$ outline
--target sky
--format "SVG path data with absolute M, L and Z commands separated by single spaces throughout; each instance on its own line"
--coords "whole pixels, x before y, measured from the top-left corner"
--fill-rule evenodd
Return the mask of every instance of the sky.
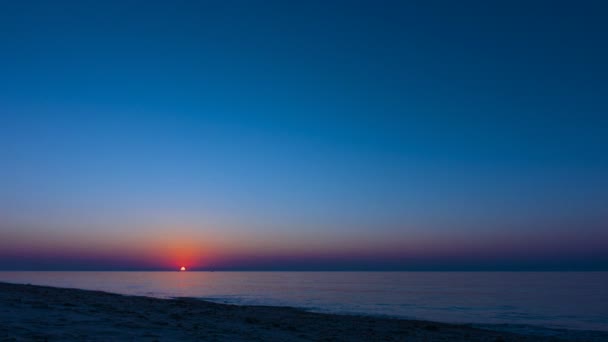
M 161 270 L 177 268 L 227 270 L 608 270 L 608 20 L 608 5 L 601 1 L 173 1 L 0 1 L 0 270 Z

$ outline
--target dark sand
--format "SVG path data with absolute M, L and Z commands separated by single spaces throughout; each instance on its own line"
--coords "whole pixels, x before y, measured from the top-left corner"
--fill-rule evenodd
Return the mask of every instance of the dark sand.
M 0 283 L 0 341 L 194 341 L 371 341 L 560 341 L 565 340 L 608 341 L 608 333 L 594 332 L 574 332 L 562 331 L 559 339 L 555 337 L 523 335 L 478 329 L 465 325 L 455 325 L 422 321 L 359 316 L 312 313 L 292 308 L 256 306 L 238 306 L 214 303 L 192 299 L 162 299 L 133 296 L 126 296 L 95 291 Z

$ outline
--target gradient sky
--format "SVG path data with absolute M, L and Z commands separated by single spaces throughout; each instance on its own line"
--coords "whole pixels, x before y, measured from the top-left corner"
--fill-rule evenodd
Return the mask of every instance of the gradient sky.
M 608 7 L 603 2 L 515 1 L 367 1 L 0 1 L 0 269 L 169 269 L 187 264 L 191 269 L 344 270 L 538 270 L 608 270 Z

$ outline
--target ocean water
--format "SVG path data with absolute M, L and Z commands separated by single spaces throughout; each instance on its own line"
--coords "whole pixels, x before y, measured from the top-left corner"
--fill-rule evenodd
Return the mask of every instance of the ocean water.
M 159 297 L 194 297 L 216 302 L 236 304 L 292 306 L 320 312 L 380 315 L 460 323 L 529 325 L 543 327 L 608 331 L 608 272 L 0 272 L 0 281 L 108 291 L 123 294 Z

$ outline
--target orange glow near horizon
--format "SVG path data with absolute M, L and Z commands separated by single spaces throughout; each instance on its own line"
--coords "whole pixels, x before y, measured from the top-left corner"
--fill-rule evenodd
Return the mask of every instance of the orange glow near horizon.
M 186 267 L 182 266 L 180 269 L 180 271 L 183 271 L 181 272 L 186 271 Z

